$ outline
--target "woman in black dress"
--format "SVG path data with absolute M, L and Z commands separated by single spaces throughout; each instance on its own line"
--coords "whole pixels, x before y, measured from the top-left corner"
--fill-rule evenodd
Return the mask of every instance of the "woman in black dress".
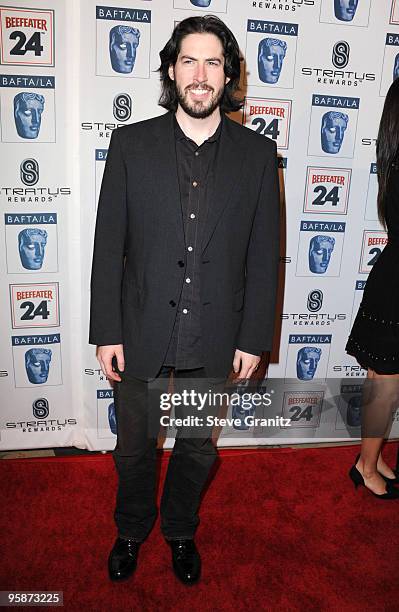
M 399 404 L 399 79 L 395 79 L 388 91 L 380 123 L 377 141 L 378 209 L 379 220 L 388 231 L 388 242 L 371 271 L 366 284 L 363 297 L 346 346 L 346 351 L 354 356 L 367 373 L 363 389 L 362 412 L 362 441 L 361 452 L 351 469 L 349 474 L 356 487 L 362 484 L 380 499 L 399 499 L 399 490 L 393 485 L 399 483 L 399 472 L 391 469 L 383 460 L 381 450 L 384 439 L 389 433 L 393 413 Z

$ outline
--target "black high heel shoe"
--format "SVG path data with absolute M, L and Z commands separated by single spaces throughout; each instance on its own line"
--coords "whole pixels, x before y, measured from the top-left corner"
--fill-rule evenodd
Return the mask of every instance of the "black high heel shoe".
M 379 473 L 381 476 L 385 481 L 386 482 L 393 485 L 395 484 L 399 484 L 399 470 L 397 469 L 392 469 L 395 475 L 395 478 L 390 478 L 385 476 L 379 472 Z M 360 457 L 360 453 L 359 453 L 356 458 L 355 461 L 355 466 L 358 462 Z
M 376 497 L 379 499 L 399 499 L 399 490 L 395 488 L 388 483 L 387 482 L 386 491 L 384 494 L 377 494 L 375 493 L 365 485 L 364 479 L 362 475 L 354 464 L 349 471 L 349 476 L 354 484 L 356 490 L 359 485 L 364 486 Z

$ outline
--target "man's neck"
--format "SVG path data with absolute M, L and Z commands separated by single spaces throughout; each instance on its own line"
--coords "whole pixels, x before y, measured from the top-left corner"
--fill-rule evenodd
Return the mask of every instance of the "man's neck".
M 179 105 L 176 112 L 176 119 L 184 134 L 192 140 L 199 146 L 206 140 L 214 134 L 221 120 L 221 116 L 219 107 L 208 117 L 201 119 L 190 117 Z

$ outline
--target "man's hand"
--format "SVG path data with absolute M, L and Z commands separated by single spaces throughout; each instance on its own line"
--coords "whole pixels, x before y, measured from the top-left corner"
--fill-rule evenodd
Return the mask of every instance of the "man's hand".
M 241 379 L 246 379 L 250 378 L 254 371 L 256 370 L 261 359 L 261 357 L 236 349 L 234 358 L 233 363 L 233 367 L 234 373 L 238 373 L 238 377 L 241 381 Z
M 118 370 L 122 372 L 125 366 L 123 347 L 123 344 L 117 345 L 106 345 L 97 347 L 96 355 L 101 367 L 102 371 L 107 378 L 114 381 L 120 382 L 121 378 L 113 369 L 112 364 L 112 360 L 114 356 L 116 357 Z

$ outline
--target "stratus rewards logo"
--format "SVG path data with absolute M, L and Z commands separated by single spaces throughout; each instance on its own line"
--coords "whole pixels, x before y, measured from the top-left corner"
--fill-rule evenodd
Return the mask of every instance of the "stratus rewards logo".
M 279 415 L 270 418 L 262 417 L 256 417 L 254 413 L 256 409 L 272 406 L 271 392 L 260 393 L 256 392 L 241 393 L 235 392 L 214 392 L 210 390 L 206 392 L 198 392 L 194 389 L 184 390 L 179 393 L 161 393 L 160 398 L 160 411 L 170 412 L 174 408 L 176 416 L 172 417 L 171 414 L 161 414 L 160 423 L 162 427 L 188 427 L 193 428 L 216 427 L 230 427 L 241 429 L 243 424 L 247 427 L 290 427 L 290 419 L 283 418 Z M 228 418 L 219 416 L 215 413 L 225 405 L 230 405 L 234 416 L 234 408 L 239 406 L 240 410 L 244 412 L 244 416 Z

